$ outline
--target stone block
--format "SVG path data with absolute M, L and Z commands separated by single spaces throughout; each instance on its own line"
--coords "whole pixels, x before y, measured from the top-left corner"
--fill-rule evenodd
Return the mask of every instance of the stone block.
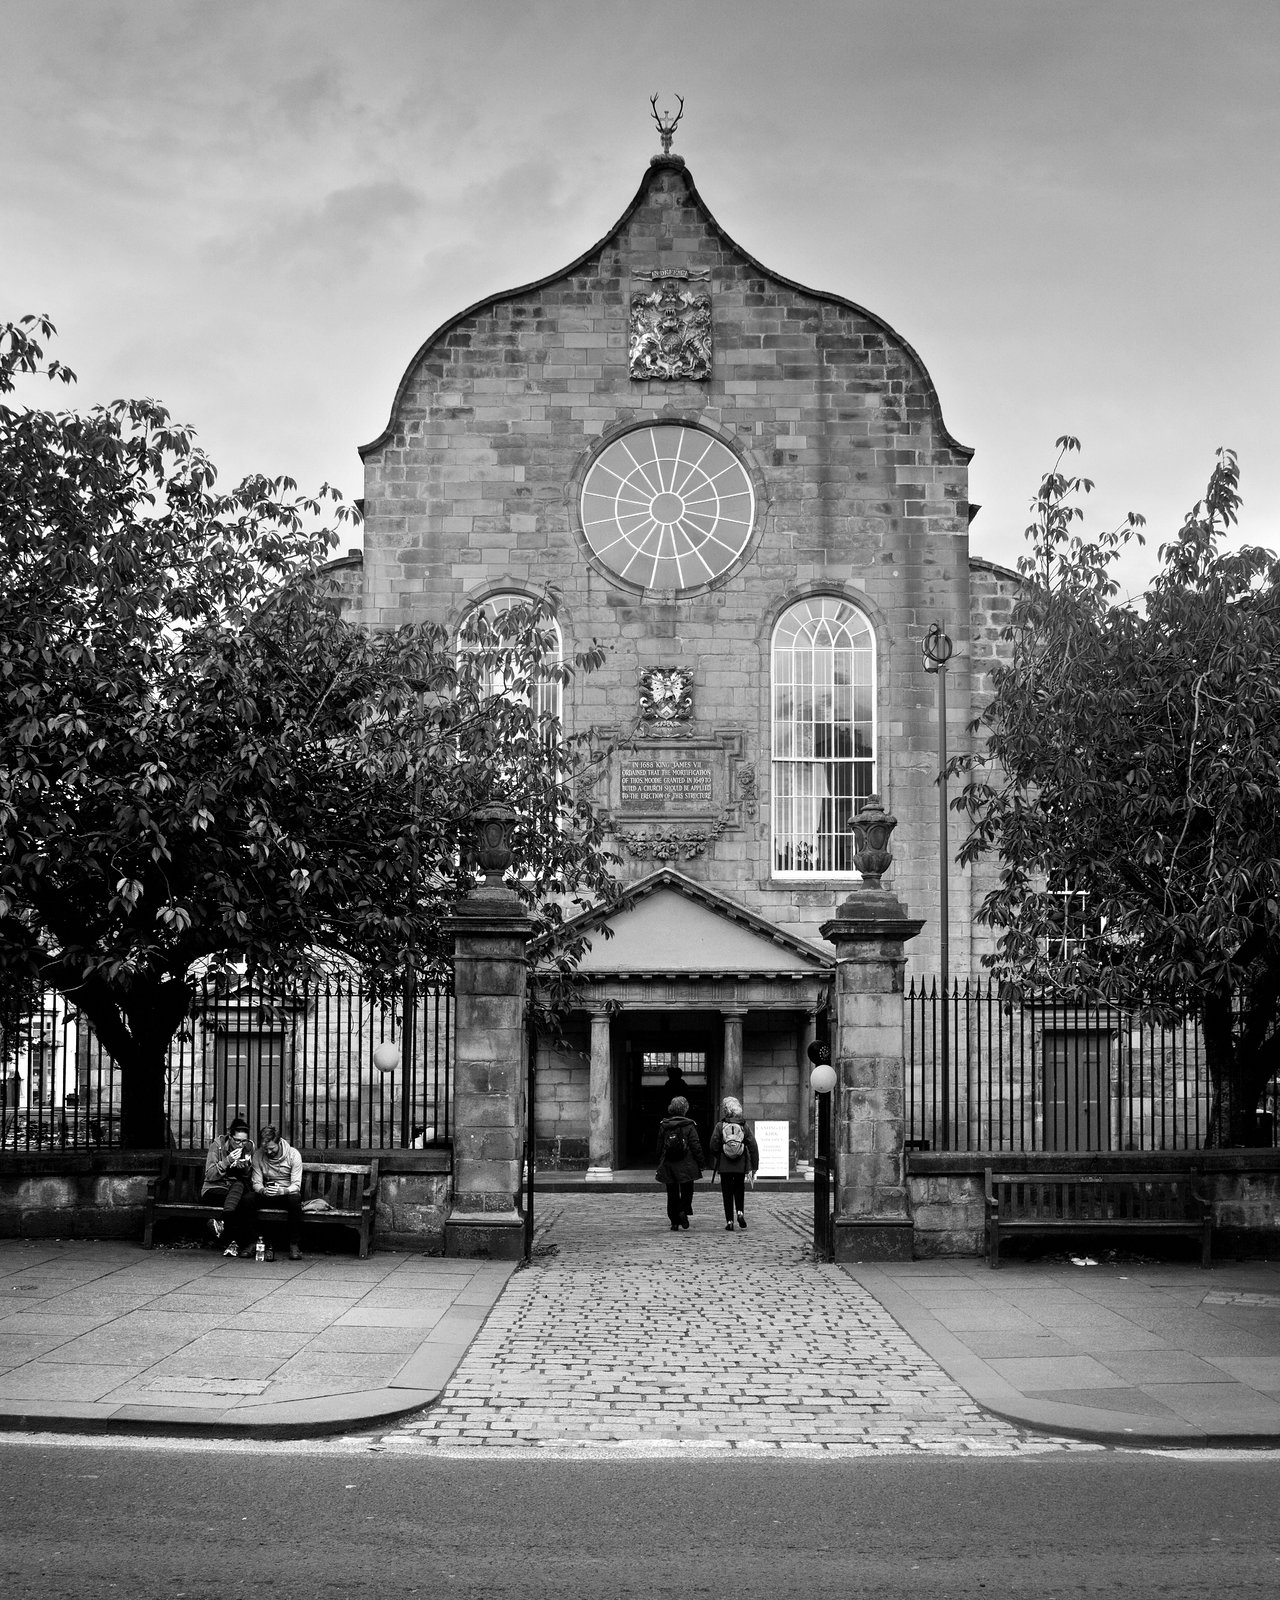
M 102 1175 L 95 1179 L 92 1186 L 93 1199 L 97 1206 L 111 1209 L 128 1208 L 140 1210 L 145 1203 L 148 1179 L 140 1175 L 119 1176 L 113 1175 Z
M 522 1002 L 526 986 L 526 975 L 522 964 L 512 960 L 477 958 L 469 962 L 466 977 L 466 991 L 469 998 L 482 996 L 515 998 Z
M 909 1220 L 851 1220 L 840 1217 L 835 1220 L 833 1227 L 833 1252 L 836 1262 L 877 1261 L 910 1261 L 913 1257 L 914 1231 Z
M 485 1096 L 467 1093 L 456 1095 L 454 1118 L 456 1140 L 473 1132 L 482 1133 L 489 1129 L 501 1127 L 514 1127 L 516 1116 L 516 1106 L 507 1096 Z
M 517 1169 L 517 1163 L 507 1159 L 482 1158 L 478 1155 L 468 1160 L 465 1166 L 458 1162 L 455 1152 L 455 1168 L 453 1190 L 456 1205 L 465 1196 L 472 1197 L 490 1192 L 506 1194 L 509 1203 L 518 1187 L 520 1174 Z
M 459 1093 L 464 1096 L 487 1097 L 500 1097 L 512 1103 L 522 1097 L 525 1081 L 524 1064 L 501 1059 L 488 1058 L 456 1063 L 456 1080 Z
M 80 1197 L 75 1177 L 58 1175 L 23 1178 L 12 1189 L 8 1183 L 0 1185 L 0 1195 L 5 1208 L 29 1214 L 54 1211 L 72 1211 Z
M 465 1034 L 461 1021 L 457 1026 L 457 1046 L 455 1054 L 455 1065 L 460 1074 L 477 1065 L 487 1068 L 493 1065 L 507 1066 L 524 1071 L 524 1036 L 521 1029 L 488 1030 L 477 1029 Z
M 520 1260 L 524 1249 L 524 1231 L 522 1219 L 516 1214 L 499 1217 L 454 1212 L 445 1225 L 445 1254 L 449 1257 L 507 1260 Z
M 498 994 L 487 992 L 474 992 L 464 997 L 458 996 L 456 1019 L 456 1025 L 459 1041 L 480 1034 L 496 1036 L 506 1032 L 523 1036 L 524 995 Z
M 914 1233 L 914 1258 L 922 1260 L 981 1256 L 985 1254 L 985 1231 L 981 1229 L 951 1229 L 940 1231 L 926 1231 L 917 1226 Z

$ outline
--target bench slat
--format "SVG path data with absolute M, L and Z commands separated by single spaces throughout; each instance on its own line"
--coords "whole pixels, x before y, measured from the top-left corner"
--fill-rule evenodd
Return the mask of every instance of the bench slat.
M 998 1267 L 1000 1234 L 1008 1232 L 1052 1234 L 1070 1230 L 1114 1233 L 1128 1231 L 1178 1232 L 1201 1238 L 1202 1265 L 1209 1266 L 1211 1247 L 1211 1209 L 1200 1188 L 1199 1172 L 1147 1173 L 1125 1176 L 1078 1173 L 1039 1178 L 998 1173 L 991 1168 L 984 1170 L 989 1264 Z

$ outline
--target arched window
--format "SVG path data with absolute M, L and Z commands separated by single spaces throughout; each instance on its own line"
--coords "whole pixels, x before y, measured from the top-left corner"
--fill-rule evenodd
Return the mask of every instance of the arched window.
M 536 690 L 536 698 L 533 708 L 538 718 L 553 717 L 558 725 L 562 717 L 562 685 L 551 670 L 540 677 Z M 529 596 L 516 592 L 501 592 L 482 600 L 464 619 L 460 633 L 465 632 L 468 622 L 478 612 L 492 621 L 517 606 L 530 606 L 535 603 Z M 548 652 L 547 667 L 557 667 L 563 662 L 563 637 L 558 621 L 552 616 L 543 616 L 540 622 L 541 631 L 552 638 L 552 648 Z M 495 681 L 490 687 L 492 692 L 500 692 L 501 686 Z
M 874 635 L 864 615 L 847 600 L 819 595 L 792 606 L 774 629 L 772 652 L 772 806 L 773 870 L 779 877 L 854 875 L 852 818 L 876 787 L 876 681 Z

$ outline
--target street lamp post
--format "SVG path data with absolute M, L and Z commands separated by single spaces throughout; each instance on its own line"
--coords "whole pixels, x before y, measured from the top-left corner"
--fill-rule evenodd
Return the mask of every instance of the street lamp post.
M 830 1047 L 825 1041 L 816 1041 L 808 1046 L 808 1054 L 813 1066 L 810 1076 L 810 1088 L 816 1099 L 814 1162 L 814 1213 L 813 1244 L 815 1260 L 828 1261 L 832 1259 L 831 1242 L 831 1097 L 838 1077 L 830 1062 Z
M 405 887 L 407 927 L 404 969 L 401 982 L 401 1038 L 398 1046 L 393 1039 L 380 1042 L 373 1052 L 373 1066 L 386 1077 L 400 1070 L 400 1146 L 408 1150 L 412 1141 L 413 1092 L 416 1069 L 417 1019 L 417 956 L 414 924 L 419 873 L 419 849 L 417 830 L 420 813 L 420 774 L 414 779 L 410 862 Z
M 947 665 L 953 653 L 953 643 L 938 621 L 930 626 L 921 643 L 924 671 L 938 675 L 938 714 L 939 766 L 937 779 L 939 802 L 939 907 L 940 929 L 939 972 L 942 994 L 940 1053 L 941 1122 L 938 1140 L 943 1151 L 951 1148 L 951 1085 L 949 989 L 949 870 L 947 816 L 947 738 L 946 681 Z

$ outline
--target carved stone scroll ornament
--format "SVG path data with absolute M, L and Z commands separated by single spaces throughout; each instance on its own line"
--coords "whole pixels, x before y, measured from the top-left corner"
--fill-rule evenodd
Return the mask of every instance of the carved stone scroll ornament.
M 693 703 L 692 689 L 693 677 L 691 672 L 678 668 L 658 668 L 642 671 L 639 681 L 639 710 L 642 721 L 647 724 L 646 733 L 664 735 L 680 733 L 692 715 Z
M 758 794 L 755 768 L 744 764 L 737 767 L 737 786 L 744 817 L 752 822 L 758 818 Z
M 703 853 L 707 846 L 723 834 L 728 824 L 726 816 L 698 828 L 676 827 L 618 831 L 617 838 L 630 854 L 640 859 L 651 859 L 660 861 L 689 860 Z
M 711 300 L 708 291 L 684 287 L 681 278 L 656 279 L 652 290 L 632 294 L 629 333 L 629 358 L 631 378 L 641 380 L 705 380 L 711 376 L 712 340 Z

